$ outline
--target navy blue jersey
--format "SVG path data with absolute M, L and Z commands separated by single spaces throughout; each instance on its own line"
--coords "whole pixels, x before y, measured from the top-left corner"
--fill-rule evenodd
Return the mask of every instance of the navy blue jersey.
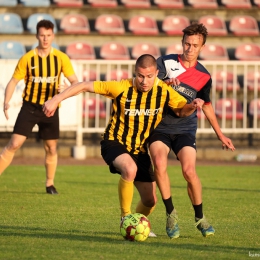
M 189 103 L 196 98 L 200 98 L 204 100 L 205 104 L 210 103 L 210 92 L 212 84 L 212 80 L 210 74 L 203 65 L 198 62 L 193 67 L 187 68 L 184 66 L 181 60 L 180 55 L 176 54 L 172 54 L 168 55 L 162 56 L 157 59 L 157 64 L 159 72 L 158 77 L 163 80 L 173 78 L 178 78 L 180 82 L 180 86 L 173 86 L 174 89 L 180 94 L 187 99 L 187 103 Z M 178 117 L 173 111 L 169 109 L 168 113 L 165 117 L 160 123 L 154 131 L 161 132 L 169 134 L 181 134 L 188 133 L 194 135 L 196 134 L 197 126 L 197 113 L 196 111 L 188 117 Z

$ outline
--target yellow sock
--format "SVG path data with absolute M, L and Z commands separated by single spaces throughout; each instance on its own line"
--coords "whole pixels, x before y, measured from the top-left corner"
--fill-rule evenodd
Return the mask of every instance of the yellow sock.
M 57 154 L 55 155 L 49 155 L 47 154 L 45 158 L 46 177 L 46 187 L 48 187 L 52 185 L 54 185 L 54 179 L 56 171 L 57 165 Z
M 5 169 L 9 166 L 12 161 L 14 156 L 14 152 L 9 151 L 6 147 L 5 147 L 0 155 L 0 175 L 2 174 Z
M 120 204 L 121 213 L 121 217 L 123 217 L 131 213 L 131 206 L 133 197 L 134 189 L 133 181 L 127 181 L 120 177 L 118 185 L 118 192 Z
M 155 208 L 155 204 L 153 207 L 147 207 L 144 205 L 143 204 L 141 200 L 140 200 L 137 205 L 136 208 L 136 212 L 139 213 L 143 214 L 143 215 L 147 216 L 152 213 Z

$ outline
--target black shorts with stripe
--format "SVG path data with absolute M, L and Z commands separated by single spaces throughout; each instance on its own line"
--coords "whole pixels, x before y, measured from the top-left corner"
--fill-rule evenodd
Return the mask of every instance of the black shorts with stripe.
M 135 179 L 135 181 L 146 182 L 151 182 L 155 181 L 154 173 L 153 170 L 149 154 L 147 153 L 131 154 L 126 148 L 126 147 L 117 141 L 109 140 L 102 140 L 101 143 L 101 154 L 104 160 L 109 166 L 110 172 L 112 173 L 116 173 L 121 174 L 113 165 L 113 161 L 120 155 L 126 153 L 130 155 L 135 162 L 137 166 L 137 171 Z
M 16 120 L 14 128 L 13 133 L 21 135 L 28 137 L 32 130 L 35 125 L 38 125 L 39 129 L 39 138 L 46 140 L 52 140 L 59 139 L 59 116 L 58 107 L 57 109 L 52 117 L 47 117 L 42 110 L 42 105 L 34 104 L 29 102 L 23 101 L 23 104 Z

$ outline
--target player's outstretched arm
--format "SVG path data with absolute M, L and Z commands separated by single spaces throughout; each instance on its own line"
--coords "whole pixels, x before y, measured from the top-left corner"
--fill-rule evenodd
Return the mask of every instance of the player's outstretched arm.
M 204 103 L 204 101 L 202 99 L 198 98 L 194 99 L 190 104 L 186 104 L 183 108 L 179 109 L 175 109 L 174 112 L 175 112 L 177 116 L 181 117 L 185 117 L 191 115 L 198 107 L 201 108 L 202 108 L 202 107 Z
M 93 82 L 81 82 L 74 84 L 67 88 L 62 92 L 57 95 L 56 95 L 51 99 L 45 102 L 43 106 L 43 111 L 47 117 L 53 116 L 58 106 L 61 101 L 73 96 L 77 95 L 83 92 L 94 92 L 94 86 Z

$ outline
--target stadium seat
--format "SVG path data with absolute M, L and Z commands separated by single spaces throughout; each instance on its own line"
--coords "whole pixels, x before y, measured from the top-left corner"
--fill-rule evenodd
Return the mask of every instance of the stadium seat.
M 242 9 L 250 9 L 252 6 L 250 0 L 221 0 L 221 4 L 225 6 L 226 8 L 235 9 L 241 8 Z
M 234 74 L 231 72 L 221 70 L 212 75 L 213 85 L 215 81 L 217 91 L 222 91 L 224 87 L 228 91 L 233 91 L 233 87 L 236 91 L 240 89 L 240 86 L 238 82 L 238 79 L 234 79 Z
M 99 118 L 106 118 L 106 112 L 105 103 L 102 101 L 95 98 L 91 98 L 85 99 L 83 101 L 83 117 L 86 117 L 88 113 L 88 118 L 92 119 L 96 117 L 96 110 L 98 109 L 99 114 Z M 88 112 L 87 110 L 88 108 Z
M 187 1 L 189 5 L 190 5 L 194 8 L 214 8 L 214 9 L 218 8 L 218 5 L 217 0 L 189 0 Z
M 72 59 L 81 59 L 92 60 L 96 58 L 95 52 L 93 46 L 84 42 L 75 42 L 67 45 L 65 53 Z
M 228 119 L 232 119 L 233 117 L 233 109 L 235 113 L 235 119 L 240 120 L 244 119 L 243 118 L 243 110 L 242 103 L 236 99 L 226 98 L 222 98 L 217 100 L 215 106 L 216 104 L 215 112 L 217 117 L 221 119 L 223 118 Z
M 3 13 L 5 14 L 0 14 L 0 33 L 3 34 L 20 34 L 24 32 L 24 30 L 21 18 L 18 14 L 12 13 Z
M 161 57 L 161 52 L 158 46 L 152 43 L 138 43 L 133 46 L 131 54 L 133 58 L 133 59 L 137 59 L 140 56 L 144 54 L 148 54 L 152 55 L 157 59 L 160 55 Z
M 160 8 L 175 8 L 175 9 L 179 8 L 183 8 L 184 6 L 183 0 L 154 0 L 154 3 Z
M 208 30 L 209 36 L 226 36 L 227 34 L 227 28 L 225 22 L 221 17 L 214 15 L 208 15 L 200 17 L 198 22 L 204 24 Z
M 123 20 L 120 16 L 111 14 L 103 14 L 99 16 L 98 16 L 95 21 L 95 30 L 96 30 L 101 34 L 107 34 L 111 35 L 112 34 L 116 34 L 121 35 L 125 33 L 125 30 Z
M 254 71 L 256 72 L 248 72 L 247 75 L 247 81 L 246 83 L 248 90 L 253 91 L 255 90 L 255 86 L 256 86 L 256 90 L 260 91 L 260 72 L 258 71 Z
M 17 0 L 0 0 L 0 6 L 16 6 L 18 4 Z
M 50 4 L 50 0 L 20 0 L 21 4 L 23 4 L 25 6 L 31 6 L 42 7 L 42 6 L 46 7 L 50 6 L 51 2 Z
M 4 42 L 0 42 L 0 58 L 3 59 L 19 59 L 26 53 L 25 46 L 21 43 L 17 41 L 2 41 Z
M 258 120 L 260 117 L 260 98 L 257 98 L 252 100 L 249 103 L 249 111 L 248 111 L 250 116 L 254 116 L 256 113 L 257 115 Z
M 114 80 L 118 81 L 122 79 L 127 79 L 131 77 L 131 76 L 127 70 L 122 70 L 123 69 L 119 70 L 113 70 L 109 73 L 106 74 L 105 80 L 109 81 Z
M 84 2 L 83 4 L 83 0 L 54 0 L 54 2 L 57 6 L 64 7 L 79 7 L 83 6 Z
M 57 49 L 60 50 L 60 49 L 59 45 L 54 42 L 52 42 L 52 47 Z M 31 49 L 33 49 L 37 47 L 38 46 L 38 42 L 35 42 L 31 47 Z
M 118 4 L 116 0 L 88 0 L 88 2 L 89 2 L 91 6 L 96 7 L 116 7 Z
M 232 33 L 236 36 L 258 36 L 259 34 L 259 28 L 257 22 L 257 21 L 254 17 L 246 15 L 237 15 L 239 16 L 232 17 L 230 21 L 229 28 Z
M 218 60 L 229 60 L 229 56 L 228 55 L 227 50 L 223 45 L 217 44 L 213 44 L 207 43 L 203 48 L 199 56 L 201 60 L 213 60 L 211 61 Z
M 188 26 L 190 25 L 190 21 L 186 16 L 178 15 L 169 15 L 164 18 L 162 24 L 162 30 L 168 35 L 181 35 L 183 34 L 182 30 Z
M 60 23 L 60 28 L 64 33 L 69 34 L 88 34 L 90 31 L 89 23 L 88 19 L 85 15 L 79 14 L 70 14 L 63 16 Z
M 149 8 L 151 7 L 151 3 L 150 0 L 121 0 L 122 4 L 127 8 Z
M 156 35 L 159 33 L 157 24 L 155 19 L 152 17 L 145 15 L 138 15 L 130 18 L 128 28 L 133 34 L 138 35 Z
M 97 80 L 97 75 L 95 70 L 91 69 L 87 69 L 83 71 L 83 81 L 93 81 Z
M 183 48 L 181 44 L 172 44 L 174 45 L 169 45 L 166 49 L 166 55 L 171 54 L 182 54 L 183 52 Z
M 258 7 L 260 7 L 260 0 L 253 0 L 254 5 Z
M 201 110 L 198 106 L 197 111 L 197 117 L 198 119 L 205 118 L 206 118 L 205 114 L 203 113 L 202 108 Z
M 100 51 L 100 55 L 102 59 L 111 60 L 129 60 L 130 58 L 129 51 L 127 47 L 123 44 L 115 42 L 107 42 L 109 43 L 104 43 L 101 47 Z
M 33 13 L 35 14 L 31 14 L 28 18 L 26 26 L 28 31 L 32 34 L 36 34 L 36 24 L 40 21 L 44 19 L 49 20 L 54 24 L 54 33 L 58 32 L 57 31 L 57 25 L 55 20 L 53 16 L 47 13 Z
M 243 61 L 250 60 L 255 60 L 259 61 L 260 59 L 260 45 L 252 43 L 248 43 L 246 44 L 242 44 L 236 47 L 235 50 L 235 58 L 238 60 L 245 60 Z

